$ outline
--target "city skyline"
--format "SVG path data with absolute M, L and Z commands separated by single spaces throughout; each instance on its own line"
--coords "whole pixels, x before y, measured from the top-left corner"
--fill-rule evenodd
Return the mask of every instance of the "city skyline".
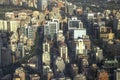
M 119 0 L 106 0 L 104 1 L 92 0 L 38 0 L 1 0 L 0 3 L 0 80 L 120 80 L 120 40 L 120 11 Z

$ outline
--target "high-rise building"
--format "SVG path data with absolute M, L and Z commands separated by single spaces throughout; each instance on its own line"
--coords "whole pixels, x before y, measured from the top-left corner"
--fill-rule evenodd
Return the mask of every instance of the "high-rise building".
M 44 64 L 50 66 L 50 61 L 51 61 L 50 57 L 50 53 L 48 52 L 44 52 L 42 56 L 42 60 Z
M 119 18 L 117 26 L 117 30 L 120 30 L 120 20 Z
M 74 9 L 74 5 L 72 3 L 68 3 L 67 7 L 67 11 L 69 15 L 73 15 Z
M 60 23 L 59 19 L 54 19 L 51 21 L 56 22 L 57 22 L 57 27 L 59 30 L 59 23 Z
M 8 31 L 7 30 L 7 21 L 5 20 L 0 20 L 0 30 Z
M 58 7 L 53 7 L 51 12 L 52 14 L 51 16 L 50 14 L 50 19 L 59 19 L 60 21 L 61 17 L 60 11 Z
M 7 26 L 8 29 L 6 30 L 10 31 L 17 32 L 17 30 L 20 26 L 20 21 L 9 21 L 7 22 L 8 28 Z
M 57 22 L 49 22 L 49 31 L 50 35 L 52 38 L 53 40 L 54 35 L 57 34 L 59 27 L 58 29 L 59 25 L 58 27 Z
M 89 20 L 93 20 L 94 18 L 94 13 L 88 13 L 87 18 Z
M 49 21 L 46 21 L 44 25 L 44 36 L 48 36 L 49 34 L 49 23 L 48 25 Z
M 78 41 L 76 43 L 76 55 L 82 54 L 86 54 L 86 50 L 85 45 L 83 41 L 83 39 L 78 39 Z
M 119 68 L 113 72 L 115 73 L 114 80 L 120 80 L 120 69 Z
M 64 61 L 67 61 L 68 59 L 68 49 L 66 44 L 64 43 L 60 45 L 59 49 L 60 53 L 60 57 L 63 58 Z
M 53 72 L 50 68 L 49 71 L 47 73 L 47 80 L 51 80 L 53 76 Z
M 73 18 L 69 20 L 68 23 L 68 30 L 75 29 L 79 29 L 83 28 L 83 24 L 80 19 L 79 21 L 77 18 L 78 17 L 71 17 Z
M 31 39 L 34 40 L 33 37 L 34 39 L 34 33 L 35 33 L 32 26 L 26 26 L 28 25 L 25 26 L 20 28 L 21 34 L 23 33 L 26 37 Z
M 33 40 L 30 38 L 28 38 L 27 41 L 27 46 L 30 47 L 33 45 Z
M 16 69 L 14 75 L 17 76 L 15 75 L 19 76 L 20 80 L 26 80 L 25 73 L 24 69 L 21 67 L 20 67 Z
M 46 52 L 50 53 L 50 44 L 46 41 L 47 42 L 43 43 L 43 52 Z
M 50 70 L 50 66 L 46 65 L 43 65 L 43 75 L 47 75 L 47 74 Z
M 46 9 L 48 5 L 47 0 L 37 0 L 37 8 L 40 10 L 45 10 Z
M 57 67 L 58 70 L 62 72 L 63 72 L 63 71 L 65 68 L 65 64 L 62 58 L 61 57 L 57 57 L 55 63 Z
M 18 43 L 17 48 L 19 52 L 20 50 L 21 56 L 22 57 L 26 56 L 25 55 L 25 47 L 23 43 Z
M 75 77 L 78 73 L 79 68 L 78 67 L 76 64 L 71 64 L 71 69 L 72 67 L 71 71 L 73 75 L 74 73 Z
M 99 30 L 100 34 L 99 32 L 99 37 L 103 39 L 108 39 L 108 31 L 110 28 L 109 27 L 101 26 Z
M 58 32 L 59 28 L 58 23 L 56 22 L 49 22 L 51 21 L 47 22 L 47 24 L 45 24 L 44 29 L 44 35 L 48 37 L 49 35 L 51 39 L 52 40 Z
M 91 41 L 89 37 L 90 36 L 85 35 L 87 36 L 83 36 L 83 40 L 87 50 L 91 50 Z
M 87 58 L 83 58 L 82 61 L 82 68 L 88 67 L 89 65 L 88 59 Z
M 0 30 L 3 30 L 3 20 L 0 20 L 0 27 L 1 25 Z
M 63 31 L 61 30 L 59 30 L 57 34 L 57 41 L 60 42 L 58 41 L 63 42 L 65 41 L 65 36 L 64 38 Z
M 103 50 L 98 47 L 97 46 L 96 58 L 96 60 L 100 61 L 103 60 Z
M 28 34 L 27 37 L 33 39 L 33 29 L 30 25 L 27 30 L 28 30 Z
M 17 50 L 17 44 L 12 44 L 10 47 L 13 53 L 14 52 Z
M 33 4 L 36 9 L 37 7 L 37 0 L 33 0 Z
M 101 26 L 105 26 L 105 22 L 103 21 L 101 21 L 97 23 L 99 24 L 97 25 Z
M 23 33 L 26 37 L 27 35 L 27 27 L 20 27 L 20 31 L 22 35 Z
M 112 29 L 108 35 L 108 39 L 110 40 L 113 40 L 115 35 L 116 34 L 112 33 Z
M 73 39 L 75 40 L 79 38 L 83 38 L 81 37 L 86 36 L 86 29 L 84 28 L 80 29 L 74 29 L 73 32 Z
M 99 70 L 98 73 L 98 80 L 109 80 L 109 76 L 107 72 L 108 71 L 103 70 Z

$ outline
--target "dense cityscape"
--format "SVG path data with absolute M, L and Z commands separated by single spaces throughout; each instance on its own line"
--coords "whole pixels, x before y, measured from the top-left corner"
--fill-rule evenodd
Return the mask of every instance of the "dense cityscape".
M 0 80 L 120 80 L 120 0 L 0 0 Z

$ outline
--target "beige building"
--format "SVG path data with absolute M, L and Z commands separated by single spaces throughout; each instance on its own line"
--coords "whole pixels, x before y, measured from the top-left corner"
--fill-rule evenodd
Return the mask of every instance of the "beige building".
M 50 53 L 48 52 L 44 52 L 42 56 L 42 59 L 43 63 L 46 63 L 44 64 L 50 66 Z
M 113 32 L 112 34 L 112 30 L 108 35 L 108 39 L 111 40 L 113 40 L 115 35 L 114 34 Z
M 63 31 L 61 30 L 59 30 L 57 34 L 57 41 L 60 42 L 58 41 L 64 42 L 65 40 L 65 36 L 64 38 Z
M 7 22 L 8 28 L 7 30 L 10 31 L 17 32 L 17 30 L 20 26 L 20 21 L 9 21 Z
M 31 38 L 27 40 L 27 44 L 28 46 L 32 46 L 33 44 L 33 40 Z
M 5 20 L 0 20 L 0 30 L 4 30 L 7 31 L 8 27 L 7 29 L 8 24 L 7 26 L 7 21 Z
M 18 18 L 24 20 L 27 18 L 27 13 L 25 12 L 21 12 L 19 13 L 18 14 Z
M 26 80 L 25 77 L 25 72 L 23 68 L 21 67 L 20 67 L 16 69 L 14 75 L 16 75 L 20 77 L 20 79 L 21 80 Z M 19 78 L 17 78 L 18 80 L 19 80 Z
M 8 19 L 14 19 L 15 17 L 15 16 L 14 12 L 6 12 L 5 14 L 5 18 Z

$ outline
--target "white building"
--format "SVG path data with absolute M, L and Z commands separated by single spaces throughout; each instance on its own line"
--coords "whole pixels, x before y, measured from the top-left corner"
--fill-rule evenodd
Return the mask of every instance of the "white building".
M 98 47 L 97 46 L 96 58 L 97 60 L 101 61 L 103 58 L 103 50 Z
M 77 29 L 73 30 L 73 36 L 74 40 L 78 39 L 79 37 L 82 38 L 84 36 L 86 36 L 86 29 L 84 28 L 82 29 Z
M 94 18 L 94 13 L 88 13 L 87 16 L 88 21 L 89 20 L 93 20 Z
M 63 58 L 64 61 L 67 61 L 68 59 L 68 49 L 66 44 L 61 44 L 59 48 L 60 53 L 60 57 Z
M 76 43 L 76 55 L 82 54 L 86 54 L 85 43 L 84 45 L 83 39 L 78 39 Z

